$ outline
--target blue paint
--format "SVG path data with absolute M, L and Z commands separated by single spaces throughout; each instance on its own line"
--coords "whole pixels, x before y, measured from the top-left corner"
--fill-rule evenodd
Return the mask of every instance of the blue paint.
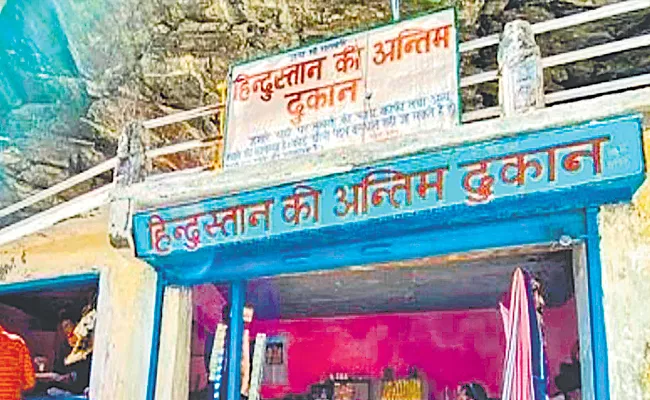
M 230 292 L 231 294 L 230 305 L 231 303 L 229 330 L 228 352 L 227 361 L 228 365 L 227 372 L 228 376 L 227 383 L 227 400 L 239 400 L 241 391 L 241 375 L 240 375 L 242 351 L 242 340 L 244 328 L 243 314 L 246 292 L 246 283 L 240 280 L 232 283 Z
M 436 229 L 422 229 L 405 234 L 389 235 L 373 234 L 369 231 L 369 237 L 359 237 L 353 241 L 324 242 L 319 241 L 305 248 L 277 240 L 270 240 L 266 242 L 244 244 L 226 249 L 214 261 L 214 267 L 207 271 L 179 270 L 169 265 L 166 277 L 176 284 L 189 285 L 207 282 L 222 282 L 237 279 L 249 279 L 280 274 L 295 273 L 374 263 L 397 261 L 482 249 L 555 242 L 563 235 L 578 238 L 585 234 L 585 219 L 583 210 L 563 212 L 515 219 L 509 219 L 488 223 L 476 223 Z
M 51 290 L 65 290 L 73 287 L 94 284 L 98 284 L 99 278 L 99 273 L 87 273 L 85 274 L 65 275 L 52 278 L 42 279 L 12 283 L 0 284 L 0 295 L 8 295 Z
M 576 188 L 567 191 L 537 194 L 513 199 L 500 199 L 480 207 L 451 207 L 447 209 L 434 209 L 392 217 L 373 219 L 353 224 L 332 226 L 310 231 L 294 232 L 258 240 L 207 247 L 194 252 L 176 253 L 166 256 L 148 256 L 143 258 L 158 269 L 172 283 L 182 283 L 238 279 L 289 272 L 308 264 L 317 269 L 316 265 L 332 263 L 338 266 L 360 263 L 372 256 L 379 261 L 388 261 L 398 259 L 391 256 L 384 259 L 381 248 L 372 246 L 383 243 L 390 237 L 391 247 L 395 248 L 401 237 L 407 238 L 402 246 L 415 257 L 454 251 L 462 251 L 503 246 L 503 243 L 517 242 L 520 225 L 544 226 L 546 230 L 535 233 L 534 240 L 540 242 L 557 241 L 562 233 L 577 237 L 583 232 L 583 228 L 575 229 L 572 217 L 564 220 L 564 215 L 572 216 L 587 205 L 597 205 L 630 199 L 636 188 L 642 183 L 643 175 L 620 181 L 617 185 Z M 345 254 L 345 258 L 340 264 L 334 262 L 339 256 L 332 259 L 322 254 L 324 248 L 333 249 L 336 254 Z M 411 242 L 425 241 L 419 238 L 430 236 L 429 248 L 418 252 Z M 465 232 L 456 239 L 453 232 Z M 494 235 L 496 231 L 503 232 L 503 236 Z M 584 221 L 580 220 L 575 224 L 584 225 Z M 459 247 L 451 246 L 457 242 Z
M 152 338 L 148 376 L 146 399 L 149 400 L 153 400 L 155 396 L 157 377 L 157 371 L 160 349 L 161 325 L 162 316 L 163 312 L 164 292 L 166 286 L 164 278 L 160 273 L 157 276 L 155 297 L 154 304 L 154 313 Z
M 542 197 L 549 195 L 558 200 L 576 203 L 567 195 L 591 190 L 590 196 L 581 196 L 588 203 L 592 194 L 613 189 L 622 190 L 633 181 L 641 180 L 644 175 L 641 135 L 641 121 L 637 116 L 617 118 L 568 128 L 554 129 L 429 153 L 410 156 L 341 174 L 299 183 L 321 191 L 320 202 L 320 220 L 317 224 L 312 218 L 302 219 L 298 225 L 283 220 L 283 198 L 294 193 L 295 185 L 287 185 L 138 214 L 134 218 L 135 242 L 138 256 L 145 257 L 160 254 L 185 254 L 190 247 L 203 248 L 232 243 L 240 243 L 298 232 L 322 231 L 330 227 L 354 225 L 377 219 L 406 218 L 410 215 L 435 213 L 455 219 L 454 214 L 473 213 L 475 209 L 486 210 L 496 204 L 509 204 L 511 210 L 535 196 Z M 347 192 L 347 199 L 351 199 L 352 185 L 359 183 L 372 172 L 389 170 L 409 174 L 438 169 L 449 168 L 444 177 L 443 198 L 438 200 L 435 189 L 428 190 L 424 198 L 417 194 L 420 176 L 412 177 L 411 204 L 406 206 L 405 191 L 397 190 L 395 200 L 400 207 L 392 207 L 385 195 L 381 204 L 368 206 L 368 212 L 337 217 L 335 210 L 342 211 L 336 195 L 338 188 L 343 187 Z M 273 200 L 270 212 L 270 226 L 267 232 L 264 221 L 257 226 L 247 223 L 244 233 L 233 234 L 234 224 L 227 223 L 226 230 L 228 237 L 217 231 L 213 237 L 205 228 L 215 220 L 209 212 L 247 204 L 256 204 L 266 200 Z M 557 149 L 555 153 L 556 175 L 554 182 L 548 181 L 550 153 L 546 149 L 606 136 L 607 142 L 602 145 L 602 173 L 595 175 L 591 158 L 580 158 L 582 167 L 571 173 L 563 167 L 564 158 L 578 147 Z M 465 175 L 473 168 L 467 165 L 482 160 L 493 160 L 486 172 L 496 178 L 493 188 L 494 193 L 488 202 L 479 204 L 468 203 L 468 192 L 461 186 Z M 525 160 L 537 159 L 542 167 L 541 175 L 533 179 L 530 169 L 524 185 L 508 184 L 503 182 L 499 175 L 506 161 L 495 159 L 516 153 L 541 151 L 531 155 Z M 160 244 L 165 251 L 155 251 L 149 229 L 151 216 L 158 216 L 167 222 L 159 227 L 164 237 Z M 195 214 L 199 243 L 193 244 L 185 238 L 180 230 L 188 225 Z M 546 209 L 565 206 L 560 204 L 546 204 Z M 510 179 L 514 171 L 511 167 L 505 177 Z M 479 182 L 476 177 L 468 182 L 474 186 Z M 500 213 L 512 214 L 506 206 Z M 367 194 L 371 198 L 374 188 L 370 187 Z M 375 176 L 387 177 L 391 174 L 383 173 Z M 433 174 L 428 180 L 435 181 Z
M 602 268 L 600 256 L 600 239 L 598 229 L 598 208 L 589 208 L 586 212 L 587 219 L 586 223 L 587 231 L 586 242 L 588 266 L 588 290 L 590 305 L 591 326 L 593 359 L 593 374 L 596 398 L 600 400 L 609 400 L 610 396 L 608 365 L 608 350 L 605 325 L 605 316 L 603 302 L 602 273 Z

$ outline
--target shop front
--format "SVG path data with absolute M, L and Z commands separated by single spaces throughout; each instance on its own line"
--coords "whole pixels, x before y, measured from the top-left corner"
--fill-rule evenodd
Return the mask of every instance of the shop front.
M 22 337 L 32 358 L 35 375 L 35 386 L 24 393 L 24 399 L 143 399 L 146 394 L 146 382 L 149 365 L 156 286 L 156 274 L 145 263 L 117 252 L 107 241 L 108 210 L 104 208 L 92 213 L 67 220 L 29 234 L 16 234 L 14 230 L 30 231 L 30 223 L 44 219 L 41 215 L 4 230 L 0 236 L 0 326 L 8 332 Z
M 240 184 L 238 190 L 166 206 L 142 207 L 132 218 L 136 255 L 154 267 L 164 284 L 165 295 L 155 325 L 159 345 L 151 350 L 158 367 L 151 370 L 149 398 L 210 398 L 236 399 L 409 400 L 452 399 L 461 391 L 474 398 L 521 399 L 507 381 L 517 375 L 542 380 L 532 387 L 554 397 L 609 400 L 610 380 L 601 265 L 599 215 L 604 205 L 630 202 L 645 178 L 641 116 L 630 114 L 558 127 L 532 130 L 416 151 L 403 146 L 386 158 L 357 162 L 354 167 L 268 184 Z M 526 343 L 538 352 L 527 362 L 510 361 Z M 529 308 L 516 305 L 522 298 L 530 302 Z M 539 337 L 526 330 L 539 327 Z M 534 339 L 519 341 L 513 335 Z M 523 317 L 532 324 L 518 324 Z

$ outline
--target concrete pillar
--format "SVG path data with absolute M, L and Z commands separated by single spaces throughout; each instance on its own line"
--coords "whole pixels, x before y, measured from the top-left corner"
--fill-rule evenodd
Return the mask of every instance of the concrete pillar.
M 610 399 L 625 399 L 629 398 L 650 399 L 650 313 L 648 307 L 647 295 L 650 291 L 650 214 L 643 212 L 638 203 L 631 205 L 612 205 L 601 208 L 599 223 L 600 232 L 604 306 L 609 362 Z M 650 186 L 647 182 L 641 191 L 645 193 L 646 198 L 650 198 Z
M 499 65 L 499 100 L 502 117 L 511 117 L 544 106 L 543 70 L 541 60 L 541 53 L 539 48 L 536 44 L 534 35 L 530 24 L 525 21 L 517 20 L 506 24 L 499 45 L 497 60 Z
M 146 396 L 150 359 L 156 291 L 156 272 L 143 262 L 134 259 L 126 260 L 121 264 L 114 263 L 109 267 L 101 267 L 97 309 L 98 315 L 95 336 L 95 344 L 91 374 L 90 398 L 97 400 L 145 400 Z
M 132 220 L 134 209 L 133 199 L 127 194 L 129 186 L 144 180 L 150 168 L 146 155 L 148 144 L 147 130 L 140 121 L 127 124 L 122 133 L 118 144 L 117 155 L 118 163 L 114 172 L 115 189 L 111 192 L 108 220 L 108 239 L 110 244 L 125 261 L 124 266 L 113 267 L 102 273 L 100 280 L 96 345 L 92 373 L 90 393 L 92 399 L 108 400 L 121 399 L 129 400 L 146 399 L 149 376 L 156 302 L 157 274 L 149 265 L 135 259 L 132 240 Z
M 637 190 L 631 204 L 608 205 L 600 208 L 598 226 L 599 230 L 603 287 L 603 300 L 607 338 L 610 391 L 610 398 L 614 400 L 633 398 L 648 400 L 650 396 L 650 315 L 647 298 L 650 291 L 650 180 L 646 179 L 643 185 Z M 650 173 L 650 130 L 646 127 L 643 134 L 646 174 Z
M 143 181 L 150 169 L 150 163 L 145 156 L 148 149 L 148 137 L 146 128 L 139 122 L 132 122 L 125 127 L 119 139 L 117 153 L 118 164 L 114 172 L 114 178 L 115 188 L 111 194 L 109 225 L 109 240 L 112 246 L 117 249 L 128 250 L 133 248 L 131 230 L 132 219 L 134 208 L 133 201 L 127 193 L 128 186 Z
M 184 287 L 165 287 L 161 325 L 160 347 L 158 361 L 155 400 L 170 400 L 187 399 L 189 395 L 189 379 L 191 356 L 192 300 L 191 289 Z

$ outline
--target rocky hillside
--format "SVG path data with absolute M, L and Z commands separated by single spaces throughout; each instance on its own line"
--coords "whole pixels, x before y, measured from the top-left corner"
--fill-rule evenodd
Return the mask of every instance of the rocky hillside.
M 114 155 L 120 127 L 130 119 L 154 117 L 219 101 L 217 84 L 225 78 L 229 64 L 233 62 L 275 52 L 309 42 L 390 21 L 389 0 L 85 0 L 46 0 L 40 1 L 0 0 L 0 112 L 0 208 L 74 175 Z M 605 0 L 404 0 L 401 11 L 403 18 L 453 5 L 459 8 L 462 41 L 498 32 L 505 22 L 519 18 L 535 22 L 573 14 L 613 2 Z M 546 83 L 550 92 L 650 71 L 650 49 L 644 49 L 547 70 Z M 650 10 L 537 37 L 544 56 L 650 32 Z M 155 130 L 153 146 L 215 135 L 215 120 L 206 119 Z M 488 83 L 463 92 L 464 108 L 468 110 L 496 105 L 496 83 Z M 496 68 L 496 46 L 462 56 L 463 75 Z M 158 160 L 157 169 L 168 170 L 204 162 L 208 154 L 195 153 Z M 82 184 L 59 198 L 38 205 L 41 209 L 111 179 L 108 173 L 87 184 Z M 0 227 L 34 212 L 35 208 L 0 221 Z

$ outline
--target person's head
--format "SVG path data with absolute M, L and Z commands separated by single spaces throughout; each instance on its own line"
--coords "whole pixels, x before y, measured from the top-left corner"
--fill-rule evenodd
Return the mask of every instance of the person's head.
M 487 394 L 485 390 L 481 385 L 474 383 L 470 383 L 464 385 L 459 388 L 456 400 L 488 400 Z
M 67 341 L 70 347 L 74 347 L 76 344 L 76 337 L 74 334 L 74 330 L 76 325 L 75 320 L 73 315 L 70 311 L 66 309 L 62 309 L 59 313 L 59 326 Z
M 74 325 L 76 321 L 75 315 L 68 309 L 66 308 L 62 308 L 64 309 L 59 310 L 58 317 L 59 322 L 61 325 L 65 325 L 70 324 Z

